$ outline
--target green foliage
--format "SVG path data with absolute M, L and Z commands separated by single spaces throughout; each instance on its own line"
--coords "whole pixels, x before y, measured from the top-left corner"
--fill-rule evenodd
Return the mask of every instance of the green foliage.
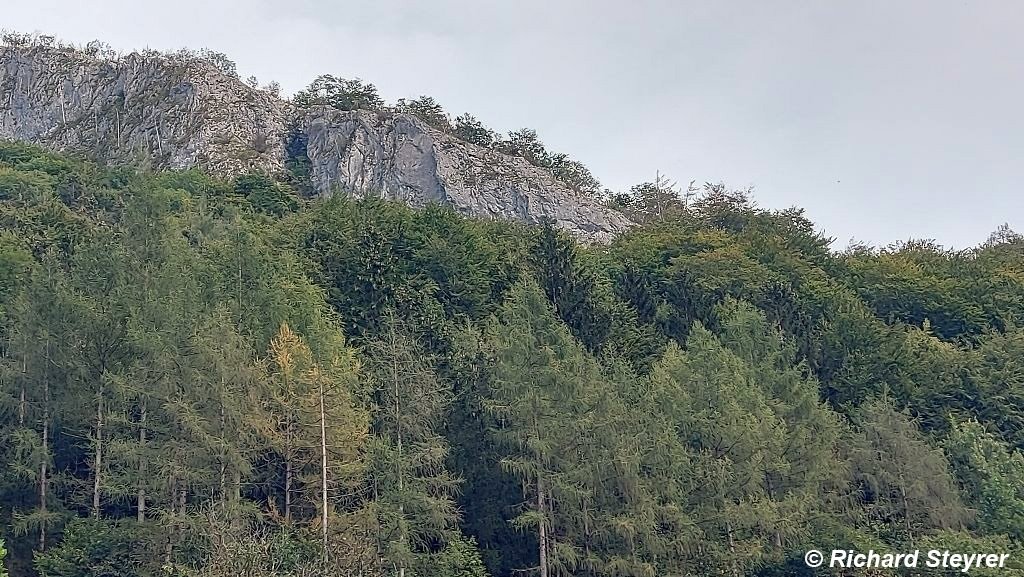
M 369 450 L 371 465 L 370 480 L 375 490 L 382 554 L 392 566 L 405 569 L 419 564 L 430 551 L 431 545 L 444 539 L 445 534 L 456 527 L 458 514 L 453 497 L 459 482 L 446 468 L 450 448 L 440 432 L 451 401 L 451 385 L 437 378 L 430 359 L 409 335 L 402 332 L 393 313 L 388 311 L 380 337 L 366 344 L 367 373 L 374 401 L 374 437 Z
M 931 243 L 911 242 L 884 249 L 878 252 L 864 252 L 849 254 L 845 263 L 849 268 L 848 282 L 869 305 L 880 318 L 921 327 L 927 321 L 937 335 L 946 339 L 979 335 L 989 324 L 984 305 L 992 298 L 972 289 L 975 282 L 969 255 L 961 253 L 949 253 Z M 963 269 L 956 275 L 951 274 L 953 268 Z
M 718 339 L 698 324 L 688 338 L 686 352 L 672 345 L 651 373 L 650 410 L 660 412 L 677 435 L 678 451 L 687 455 L 678 466 L 687 468 L 693 485 L 675 490 L 691 495 L 692 522 L 702 529 L 698 536 L 705 541 L 703 564 L 710 568 L 750 570 L 781 559 L 786 546 L 798 548 L 815 535 L 812 513 L 830 508 L 828 496 L 839 484 L 841 470 L 835 466 L 834 456 L 841 431 L 841 419 L 817 399 L 817 385 L 793 365 L 792 351 L 781 344 L 764 323 L 764 318 L 749 307 L 731 304 L 719 313 L 724 330 Z
M 517 131 L 509 132 L 506 138 L 497 143 L 496 148 L 500 151 L 510 155 L 522 157 L 530 163 L 537 166 L 546 166 L 549 162 L 549 157 L 547 151 L 534 129 L 524 128 Z
M 602 381 L 598 365 L 574 340 L 550 309 L 546 300 L 535 285 L 525 283 L 515 286 L 496 320 L 488 323 L 484 336 L 485 346 L 496 359 L 490 391 L 482 406 L 494 417 L 496 425 L 491 432 L 499 446 L 504 447 L 501 468 L 521 481 L 528 499 L 522 512 L 510 520 L 514 528 L 536 534 L 542 557 L 557 574 L 570 574 L 581 566 L 579 554 L 586 520 L 575 513 L 589 504 L 588 468 L 604 447 L 596 443 L 581 446 L 580 439 L 594 439 L 595 427 L 600 418 L 594 413 L 600 400 Z
M 555 177 L 577 192 L 593 194 L 599 191 L 601 185 L 583 164 L 569 158 L 566 154 L 549 152 L 539 138 L 535 130 L 526 128 L 515 131 L 509 132 L 506 139 L 497 140 L 494 145 L 495 149 L 509 155 L 522 157 L 529 163 L 539 167 L 549 169 Z M 467 125 L 465 129 L 475 133 L 477 129 Z
M 212 65 L 222 73 L 232 78 L 238 79 L 237 64 L 224 54 L 207 48 L 203 48 L 196 53 L 198 58 Z
M 1001 438 L 1017 449 L 1024 449 L 1024 415 L 1020 412 L 1024 404 L 1024 328 L 1012 327 L 1004 332 L 993 332 L 982 337 L 978 345 L 967 352 L 962 362 L 964 380 L 956 395 L 956 405 L 960 414 L 975 417 L 1000 434 Z
M 969 517 L 961 502 L 956 484 L 951 474 L 949 463 L 940 449 L 934 448 L 920 432 L 915 422 L 906 414 L 896 410 L 887 398 L 870 400 L 859 408 L 854 420 L 858 434 L 850 444 L 852 471 L 862 504 L 862 511 L 869 523 L 880 524 L 888 531 L 903 538 L 910 538 L 930 530 L 960 527 Z
M 443 348 L 450 337 L 451 327 L 469 319 L 481 319 L 497 308 L 502 296 L 520 273 L 517 267 L 525 251 L 524 234 L 517 226 L 501 223 L 471 222 L 456 216 L 450 209 L 433 207 L 417 212 L 403 206 L 369 201 L 357 202 L 336 198 L 317 204 L 297 222 L 296 234 L 304 253 L 316 264 L 319 283 L 327 292 L 328 301 L 342 317 L 346 334 L 357 340 L 378 333 L 386 312 L 393 308 L 399 317 L 409 322 L 429 340 Z
M 33 264 L 32 256 L 25 247 L 22 241 L 9 233 L 0 233 L 0 317 L 2 319 L 7 306 L 27 279 Z
M 682 194 L 661 179 L 620 200 L 641 223 L 608 245 L 581 245 L 553 227 L 467 219 L 450 210 L 340 197 L 302 204 L 304 142 L 289 144 L 292 173 L 285 181 L 253 173 L 226 182 L 194 170 L 151 174 L 0 143 L 0 520 L 11 573 L 50 575 L 318 575 L 504 577 L 530 570 L 554 576 L 778 575 L 802 572 L 802 550 L 827 545 L 860 549 L 953 548 L 1017 552 L 1024 533 L 1024 413 L 1024 257 L 1019 236 L 1005 228 L 977 249 L 953 253 L 923 242 L 837 253 L 799 210 L 759 210 L 746 193 L 711 184 Z M 304 96 L 312 104 L 379 107 L 373 86 L 327 78 Z M 502 145 L 554 169 L 572 162 L 546 151 L 529 130 Z M 456 118 L 450 129 L 491 147 L 491 132 L 469 116 Z M 403 104 L 413 113 L 448 120 L 434 101 L 423 98 Z
M 978 523 L 986 532 L 1006 535 L 1019 542 L 1024 536 L 1024 486 L 1021 482 L 1024 477 L 1024 457 L 1019 450 L 1012 450 L 996 436 L 987 432 L 981 424 L 974 420 L 961 424 L 955 424 L 946 444 L 956 472 L 964 486 L 970 503 L 979 511 Z
M 246 198 L 255 211 L 279 217 L 287 213 L 293 212 L 298 209 L 298 199 L 283 186 L 266 175 L 258 173 L 252 173 L 237 177 L 234 182 L 234 193 Z
M 296 93 L 293 101 L 300 106 L 328 106 L 342 111 L 357 110 L 377 110 L 383 108 L 383 101 L 378 95 L 376 87 L 370 83 L 365 83 L 359 79 L 347 79 L 326 75 L 320 75 L 307 88 Z
M 458 138 L 465 141 L 479 146 L 488 147 L 495 142 L 497 135 L 474 116 L 467 113 L 456 117 L 452 126 L 452 134 Z
M 614 195 L 611 199 L 611 206 L 621 211 L 628 216 L 635 222 L 647 224 L 684 214 L 686 207 L 686 197 L 678 189 L 677 184 L 659 173 L 656 177 L 654 182 L 646 182 L 632 186 L 628 192 Z
M 440 130 L 447 131 L 452 131 L 452 126 L 448 115 L 444 110 L 442 106 L 431 97 L 422 95 L 414 99 L 408 100 L 402 99 L 397 102 L 397 109 L 402 112 L 414 115 L 428 124 Z
M 575 244 L 563 233 L 555 229 L 552 223 L 547 222 L 543 226 L 532 252 L 541 288 L 559 316 L 567 325 L 576 337 L 592 350 L 596 350 L 607 339 L 611 326 L 609 314 L 596 303 L 595 282 L 593 275 L 579 264 Z
M 35 556 L 35 568 L 42 577 L 135 577 L 145 575 L 157 575 L 159 568 L 159 556 L 146 528 L 135 526 L 129 523 L 115 525 L 110 523 L 86 519 L 76 519 L 65 527 L 63 538 L 59 546 Z
M 1024 577 L 1024 562 L 1022 562 L 1020 542 L 1002 535 L 982 536 L 974 535 L 966 531 L 944 531 L 921 538 L 914 545 L 922 551 L 921 565 L 925 564 L 925 552 L 933 550 L 968 553 L 968 552 L 986 554 L 991 553 L 1008 555 L 1005 566 L 993 568 L 985 566 L 972 567 L 968 574 L 986 577 Z M 950 568 L 946 569 L 921 567 L 920 574 L 929 577 L 951 577 L 965 575 L 964 569 Z
M 488 577 L 487 571 L 483 563 L 475 541 L 471 538 L 458 537 L 448 542 L 440 552 L 432 556 L 424 569 L 423 574 L 435 577 Z
M 55 185 L 52 177 L 43 172 L 37 171 L 18 171 L 8 168 L 0 168 L 0 200 L 32 200 L 40 198 Z

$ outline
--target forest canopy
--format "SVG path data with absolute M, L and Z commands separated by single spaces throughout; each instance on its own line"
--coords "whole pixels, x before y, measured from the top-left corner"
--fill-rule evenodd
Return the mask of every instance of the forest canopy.
M 419 210 L 377 200 L 305 200 L 287 183 L 254 174 L 226 182 L 196 171 L 150 173 L 105 166 L 4 142 L 0 146 L 0 551 L 10 575 L 68 576 L 399 575 L 406 577 L 811 575 L 802 554 L 813 547 L 902 550 L 919 547 L 1008 552 L 1018 562 L 1024 523 L 1024 239 L 1006 228 L 971 250 L 953 251 L 922 241 L 835 251 L 801 211 L 759 209 L 746 194 L 711 185 L 687 195 L 667 194 L 663 183 L 648 183 L 612 200 L 642 223 L 608 245 L 582 245 L 553 227 L 468 219 L 438 205 Z M 467 117 L 452 128 L 483 139 L 482 128 Z M 429 101 L 403 103 L 429 113 Z M 1017 565 L 998 574 L 1024 575 Z

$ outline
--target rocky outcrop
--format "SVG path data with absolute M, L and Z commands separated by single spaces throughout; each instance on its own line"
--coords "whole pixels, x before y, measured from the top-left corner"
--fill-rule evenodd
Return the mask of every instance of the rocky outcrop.
M 314 188 L 322 193 L 345 190 L 361 195 L 378 195 L 420 206 L 433 202 L 448 204 L 465 214 L 478 217 L 509 218 L 531 223 L 551 219 L 559 226 L 587 237 L 603 240 L 630 225 L 625 218 L 570 190 L 546 171 L 530 164 L 525 160 L 464 142 L 432 128 L 412 116 L 361 111 L 345 112 L 319 108 L 306 111 L 299 124 L 307 155 L 310 161 Z
M 386 112 L 342 111 L 319 107 L 301 110 L 265 91 L 252 88 L 202 59 L 179 56 L 134 54 L 118 58 L 97 58 L 71 49 L 0 47 L 0 138 L 31 142 L 56 150 L 82 152 L 109 163 L 136 163 L 156 169 L 202 168 L 227 176 L 254 170 L 282 172 L 290 159 L 308 159 L 312 189 L 321 196 L 339 192 L 396 199 L 418 207 L 434 202 L 450 205 L 463 214 L 479 217 L 516 219 L 533 224 L 549 218 L 562 228 L 589 239 L 606 240 L 631 224 L 621 215 L 566 187 L 549 173 L 523 160 L 462 141 L 432 128 L 413 116 Z
M 253 169 L 282 170 L 289 106 L 267 93 L 251 88 L 197 59 L 132 54 L 115 60 L 93 58 L 69 49 L 0 47 L 0 137 L 35 143 L 55 150 L 83 152 L 109 163 L 139 162 L 157 169 L 179 169 L 199 166 L 226 176 Z

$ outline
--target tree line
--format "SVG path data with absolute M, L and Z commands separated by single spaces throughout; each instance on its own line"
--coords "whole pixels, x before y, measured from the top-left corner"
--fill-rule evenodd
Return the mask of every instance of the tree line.
M 819 575 L 802 564 L 806 549 L 939 548 L 1019 553 L 1024 530 L 1024 467 L 1021 402 L 1024 386 L 1024 239 L 1005 227 L 975 249 L 955 252 L 921 241 L 835 251 L 799 210 L 760 210 L 744 193 L 710 185 L 690 195 L 665 194 L 666 183 L 644 184 L 617 201 L 645 215 L 641 224 L 608 245 L 582 246 L 553 227 L 468 219 L 436 205 L 419 211 L 378 200 L 302 200 L 286 181 L 251 174 L 226 182 L 195 171 L 152 173 L 105 167 L 21 145 L 1 144 L 0 154 L 0 525 L 11 576 L 348 575 L 405 577 Z M 998 574 L 1024 574 L 1017 565 Z

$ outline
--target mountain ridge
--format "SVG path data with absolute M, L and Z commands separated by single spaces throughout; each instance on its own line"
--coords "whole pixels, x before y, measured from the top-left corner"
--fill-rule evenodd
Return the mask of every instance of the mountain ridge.
M 457 139 L 412 115 L 394 111 L 340 110 L 322 106 L 302 107 L 247 84 L 208 61 L 188 54 L 132 53 L 126 56 L 102 56 L 67 47 L 27 46 L 0 46 L 0 138 L 32 143 L 57 151 L 83 153 L 104 163 L 136 163 L 156 170 L 200 168 L 225 177 L 256 171 L 282 175 L 297 156 L 308 163 L 311 196 L 327 196 L 343 191 L 362 197 L 375 196 L 421 206 L 434 202 L 447 205 L 468 216 L 517 220 L 530 224 L 551 220 L 559 227 L 587 240 L 606 241 L 631 226 L 629 219 L 563 184 L 548 171 L 519 158 Z

